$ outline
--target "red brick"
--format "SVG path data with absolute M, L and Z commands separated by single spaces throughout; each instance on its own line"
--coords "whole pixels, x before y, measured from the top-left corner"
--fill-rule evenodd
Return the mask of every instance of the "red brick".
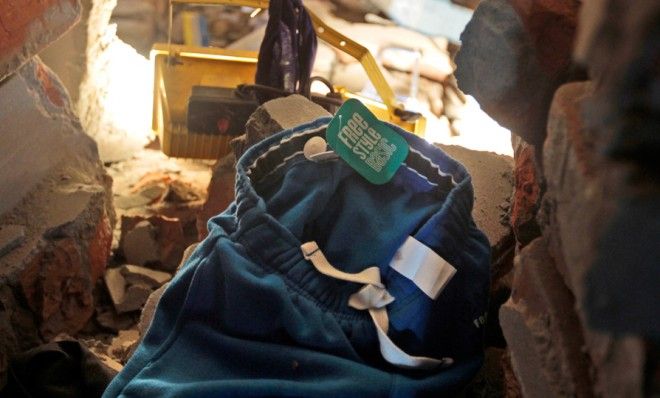
M 74 238 L 67 238 L 51 242 L 27 264 L 20 275 L 20 286 L 29 306 L 37 316 L 40 325 L 39 329 L 42 336 L 47 340 L 61 333 L 75 334 L 84 326 L 92 315 L 94 310 L 93 302 L 92 287 L 88 276 L 84 273 L 82 264 L 83 260 L 78 246 Z
M 1 0 L 0 5 L 0 80 L 12 72 L 50 43 L 57 39 L 79 20 L 81 13 L 81 7 L 78 0 L 47 0 L 35 1 L 13 0 Z
M 524 245 L 528 243 L 536 237 L 540 235 L 540 230 L 536 220 L 536 215 L 540 205 L 541 195 L 540 177 L 538 171 L 535 156 L 535 149 L 533 146 L 523 143 L 515 155 L 514 183 L 515 187 L 511 212 L 511 223 L 518 242 Z
M 572 51 L 576 33 L 578 14 L 581 4 L 580 0 L 511 0 L 512 4 L 520 16 L 524 26 L 535 48 L 539 64 L 547 73 L 554 74 L 561 73 L 567 69 L 571 62 Z
M 89 244 L 88 250 L 88 254 L 90 266 L 91 279 L 93 283 L 104 274 L 109 257 L 111 253 L 111 247 L 113 235 L 109 218 L 104 214 L 96 228 L 95 232 Z

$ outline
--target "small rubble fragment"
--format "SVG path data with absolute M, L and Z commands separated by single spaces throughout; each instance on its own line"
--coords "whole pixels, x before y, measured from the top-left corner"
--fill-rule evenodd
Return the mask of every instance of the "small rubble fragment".
M 133 311 L 140 310 L 153 290 L 147 285 L 138 283 L 129 285 L 122 274 L 121 269 L 115 268 L 107 270 L 105 277 L 105 281 L 115 309 L 119 314 Z
M 96 315 L 96 320 L 101 327 L 117 332 L 121 330 L 124 330 L 129 328 L 135 324 L 135 320 L 134 317 L 128 314 L 117 314 L 113 309 L 107 309 L 107 310 L 100 312 Z
M 125 279 L 126 283 L 133 285 L 134 284 L 139 284 L 148 286 L 151 288 L 157 288 L 161 286 L 173 277 L 168 273 L 134 265 L 125 265 L 120 268 L 121 273 Z
M 147 220 L 139 222 L 122 237 L 122 243 L 121 248 L 126 259 L 131 263 L 143 265 L 154 263 L 160 261 L 160 251 L 156 236 L 156 228 Z
M 132 329 L 126 330 L 119 331 L 118 336 L 113 339 L 109 348 L 108 349 L 108 355 L 112 358 L 118 358 L 120 363 L 125 364 L 128 360 L 139 339 L 139 331 Z
M 115 330 L 124 329 L 126 328 L 121 326 L 129 326 L 135 323 L 134 319 L 122 318 L 121 314 L 142 309 L 153 290 L 158 288 L 169 281 L 172 276 L 168 273 L 134 265 L 124 265 L 120 267 L 107 269 L 104 280 L 112 302 L 117 314 L 112 313 L 112 311 L 103 311 L 97 316 L 97 320 L 101 326 Z
M 109 294 L 112 301 L 115 306 L 119 305 L 122 301 L 126 291 L 126 282 L 120 270 L 116 268 L 111 268 L 106 271 L 104 278 L 105 284 Z
M 181 222 L 178 218 L 173 218 L 162 216 L 152 216 L 147 218 L 142 216 L 121 216 L 121 236 L 119 245 L 122 254 L 128 263 L 143 266 L 148 266 L 166 271 L 174 271 L 179 263 L 182 255 L 187 245 L 187 240 Z

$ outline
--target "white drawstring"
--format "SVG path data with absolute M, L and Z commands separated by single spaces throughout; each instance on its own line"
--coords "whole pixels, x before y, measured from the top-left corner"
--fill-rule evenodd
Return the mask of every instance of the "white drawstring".
M 309 242 L 302 245 L 301 249 L 306 260 L 311 261 L 314 266 L 320 273 L 333 278 L 356 283 L 360 283 L 364 285 L 358 292 L 350 296 L 348 303 L 350 307 L 360 310 L 368 310 L 376 328 L 380 347 L 380 351 L 384 359 L 391 364 L 402 368 L 429 369 L 439 366 L 450 366 L 453 362 L 453 358 L 446 358 L 438 359 L 420 356 L 411 356 L 399 348 L 388 336 L 389 320 L 386 306 L 396 300 L 389 293 L 381 281 L 379 267 L 370 267 L 358 273 L 352 274 L 341 271 L 330 264 L 315 242 Z

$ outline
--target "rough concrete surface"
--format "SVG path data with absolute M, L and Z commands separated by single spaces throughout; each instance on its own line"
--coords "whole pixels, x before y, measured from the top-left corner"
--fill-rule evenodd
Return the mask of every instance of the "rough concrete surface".
M 493 247 L 497 246 L 510 239 L 511 229 L 505 219 L 513 188 L 513 161 L 510 157 L 489 152 L 471 150 L 460 146 L 438 145 L 442 150 L 465 166 L 472 178 L 475 199 L 473 213 L 473 217 L 478 227 L 484 231 Z
M 51 173 L 53 168 L 68 155 L 77 150 L 85 152 L 87 157 L 92 158 L 96 155 L 95 145 L 83 132 L 69 104 L 67 93 L 55 75 L 39 60 L 32 60 L 20 72 L 0 86 L 0 124 L 2 131 L 0 138 L 0 151 L 3 155 L 0 159 L 0 195 L 3 199 L 0 203 L 0 215 L 11 209 L 46 176 Z
M 456 58 L 457 67 L 456 74 L 460 88 L 466 93 L 474 96 L 485 111 L 502 125 L 522 137 L 532 145 L 541 145 L 544 139 L 548 108 L 557 87 L 568 80 L 571 55 L 571 46 L 577 21 L 578 2 L 574 0 L 567 2 L 560 2 L 549 0 L 535 1 L 483 0 L 476 10 L 471 21 L 461 35 L 462 46 Z
M 185 249 L 187 247 L 183 229 L 179 219 L 160 216 L 145 217 L 141 216 L 122 216 L 121 223 L 121 238 L 119 245 L 122 254 L 129 263 L 139 265 L 149 265 L 170 272 L 175 270 L 179 263 Z
M 87 322 L 94 313 L 93 287 L 95 282 L 103 273 L 110 254 L 111 235 L 114 213 L 111 203 L 111 181 L 99 161 L 95 143 L 83 131 L 73 110 L 68 96 L 60 81 L 38 58 L 34 58 L 0 86 L 0 153 L 7 154 L 0 159 L 0 225 L 24 226 L 25 238 L 0 258 L 0 293 L 9 327 L 16 339 L 0 339 L 0 352 L 16 352 L 30 348 L 61 333 L 76 334 Z
M 511 350 L 513 366 L 525 396 L 541 396 L 544 392 L 551 391 L 553 396 L 566 396 L 589 397 L 593 396 L 592 385 L 589 372 L 589 358 L 583 351 L 584 340 L 580 323 L 574 308 L 574 297 L 557 271 L 554 261 L 548 252 L 544 238 L 538 238 L 523 249 L 516 258 L 512 298 L 500 310 L 500 321 Z
M 584 282 L 586 273 L 595 261 L 597 250 L 597 240 L 613 213 L 621 184 L 622 171 L 598 160 L 594 151 L 597 136 L 586 126 L 584 118 L 585 105 L 593 95 L 593 85 L 589 83 L 571 83 L 561 87 L 556 93 L 550 113 L 548 127 L 548 137 L 543 148 L 545 177 L 547 182 L 547 192 L 544 198 L 541 217 L 544 237 L 548 240 L 549 251 L 556 260 L 558 269 L 575 296 L 577 313 L 584 328 L 585 346 L 594 366 L 595 393 L 607 397 L 637 397 L 642 396 L 645 357 L 642 340 L 636 337 L 620 338 L 601 333 L 589 328 L 583 305 L 585 295 Z
M 39 1 L 3 0 L 0 4 L 0 81 L 19 68 L 46 46 L 57 39 L 79 20 L 81 12 L 81 7 L 78 0 L 47 0 Z

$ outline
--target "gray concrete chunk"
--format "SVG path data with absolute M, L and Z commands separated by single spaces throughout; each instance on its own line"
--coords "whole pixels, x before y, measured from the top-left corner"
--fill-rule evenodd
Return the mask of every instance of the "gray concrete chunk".
M 141 284 L 146 285 L 152 288 L 157 288 L 170 280 L 173 277 L 168 273 L 134 265 L 125 265 L 121 267 L 121 272 L 128 284 L 132 285 L 135 284 Z

